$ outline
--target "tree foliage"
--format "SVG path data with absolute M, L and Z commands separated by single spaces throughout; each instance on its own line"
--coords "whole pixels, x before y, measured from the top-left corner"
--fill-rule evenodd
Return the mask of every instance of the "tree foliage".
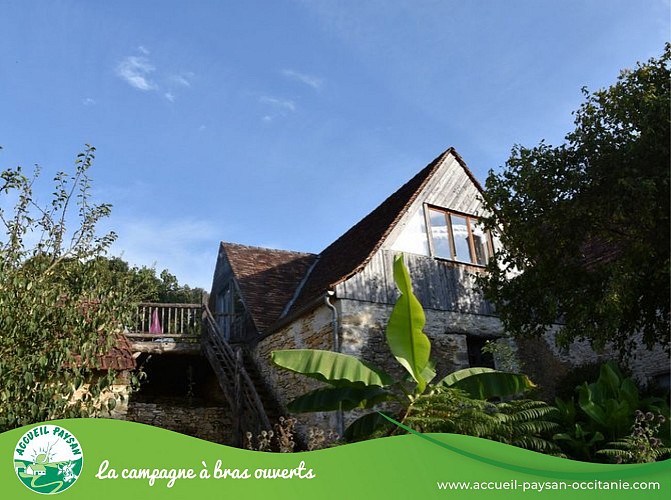
M 136 302 L 177 303 L 189 303 L 198 304 L 202 302 L 206 292 L 201 288 L 197 287 L 193 288 L 186 284 L 180 284 L 176 276 L 165 269 L 158 273 L 155 268 L 144 266 L 133 266 L 119 257 L 106 257 L 102 256 L 98 258 L 103 269 L 100 279 L 111 287 L 115 287 L 122 283 L 128 285 L 131 299 Z
M 0 178 L 0 329 L 0 431 L 43 420 L 93 415 L 101 410 L 98 397 L 111 385 L 115 377 L 114 372 L 98 370 L 101 355 L 108 352 L 114 341 L 114 336 L 130 313 L 126 284 L 122 279 L 112 288 L 103 280 L 106 270 L 101 259 L 115 238 L 115 233 L 98 235 L 97 223 L 111 212 L 111 205 L 91 203 L 89 171 L 94 159 L 94 147 L 88 147 L 75 161 L 74 173 L 59 172 L 54 178 L 55 188 L 50 202 L 41 206 L 34 197 L 33 186 L 39 175 L 39 168 L 28 178 L 20 167 L 2 170 Z M 80 398 L 73 398 L 74 393 L 87 385 L 88 389 Z
M 611 340 L 624 354 L 633 348 L 635 334 L 640 333 L 647 347 L 657 343 L 669 347 L 669 252 L 670 78 L 671 46 L 667 44 L 661 57 L 622 72 L 613 86 L 591 93 L 584 89 L 585 100 L 575 114 L 575 130 L 566 136 L 566 143 L 556 147 L 543 143 L 531 148 L 516 146 L 502 171 L 488 175 L 485 200 L 491 214 L 486 222 L 489 228 L 500 232 L 502 247 L 490 263 L 488 275 L 479 279 L 486 298 L 496 303 L 498 313 L 507 330 L 516 335 L 540 335 L 558 320 L 563 324 L 557 340 L 565 346 L 575 339 L 585 338 L 600 346 Z

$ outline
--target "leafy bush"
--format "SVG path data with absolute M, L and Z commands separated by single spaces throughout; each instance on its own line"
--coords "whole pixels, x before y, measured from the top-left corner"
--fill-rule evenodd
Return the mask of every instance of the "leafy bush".
M 471 398 L 465 393 L 457 389 L 447 389 L 442 391 L 420 396 L 410 409 L 404 424 L 422 432 L 436 432 L 464 434 L 493 440 L 544 453 L 556 454 L 560 452 L 559 447 L 551 440 L 552 433 L 558 429 L 559 425 L 550 419 L 558 410 L 542 401 L 518 400 L 496 403 Z
M 73 175 L 59 172 L 54 179 L 55 187 L 50 203 L 41 206 L 33 195 L 32 187 L 39 174 L 39 168 L 29 179 L 20 167 L 3 170 L 0 177 L 0 320 L 0 432 L 34 422 L 58 418 L 89 416 L 105 409 L 98 396 L 106 392 L 115 379 L 115 372 L 99 371 L 101 355 L 107 353 L 114 344 L 115 334 L 129 313 L 124 287 L 108 288 L 101 283 L 102 270 L 98 257 L 103 256 L 115 238 L 114 233 L 98 235 L 96 228 L 99 221 L 109 215 L 111 208 L 108 204 L 91 204 L 88 171 L 94 159 L 94 147 L 88 147 L 77 158 Z M 110 410 L 117 401 L 112 397 L 106 402 Z
M 594 460 L 597 456 L 597 452 L 604 447 L 605 442 L 622 442 L 636 424 L 635 419 L 641 410 L 655 412 L 668 419 L 669 407 L 663 400 L 658 398 L 641 398 L 637 387 L 631 378 L 624 376 L 613 361 L 602 364 L 598 379 L 592 383 L 584 382 L 575 388 L 576 396 L 573 400 L 564 401 L 560 398 L 556 398 L 556 405 L 559 410 L 559 420 L 565 430 L 554 435 L 555 441 L 561 446 L 565 453 L 573 458 L 585 460 Z M 668 443 L 668 428 L 657 427 L 654 432 L 663 434 L 661 438 Z

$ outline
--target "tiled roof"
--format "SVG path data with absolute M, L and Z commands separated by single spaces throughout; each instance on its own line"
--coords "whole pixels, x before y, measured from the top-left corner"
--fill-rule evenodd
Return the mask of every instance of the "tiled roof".
M 478 188 L 482 189 L 454 149 L 450 148 L 439 156 L 355 225 L 319 254 L 319 259 L 291 308 L 291 312 L 295 312 L 315 298 L 351 276 L 363 268 L 377 250 L 422 189 L 444 160 L 450 154 L 455 157 Z
M 253 320 L 258 331 L 263 332 L 278 319 L 297 288 L 316 258 L 314 254 L 262 248 L 222 242 L 221 246 L 225 252 L 239 286 L 246 307 Z
M 133 354 L 132 348 L 127 338 L 123 335 L 115 335 L 115 345 L 104 355 L 97 357 L 101 365 L 100 368 L 104 370 L 110 369 L 119 371 L 128 370 L 135 370 L 136 364 Z
M 125 335 L 119 334 L 114 334 L 114 344 L 105 354 L 97 356 L 98 366 L 94 368 L 101 370 L 114 370 L 118 371 L 133 370 L 136 368 L 136 364 L 131 345 Z M 82 362 L 81 355 L 75 353 L 74 358 L 76 364 L 81 366 Z M 98 341 L 103 342 L 105 339 L 101 336 Z

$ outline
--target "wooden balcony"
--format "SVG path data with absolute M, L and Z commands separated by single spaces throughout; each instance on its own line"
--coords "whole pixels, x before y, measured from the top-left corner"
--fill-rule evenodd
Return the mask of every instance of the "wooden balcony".
M 198 354 L 201 349 L 202 318 L 203 304 L 176 304 L 142 303 L 138 305 L 136 315 L 132 326 L 128 328 L 126 335 L 130 342 L 134 352 L 189 354 Z

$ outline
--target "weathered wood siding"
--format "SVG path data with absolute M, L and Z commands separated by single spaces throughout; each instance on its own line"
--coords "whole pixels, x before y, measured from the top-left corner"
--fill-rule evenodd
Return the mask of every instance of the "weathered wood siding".
M 449 156 L 410 207 L 378 251 L 360 272 L 337 286 L 336 295 L 340 298 L 387 304 L 392 304 L 397 300 L 398 294 L 393 278 L 393 260 L 396 253 L 390 249 L 406 225 L 410 216 L 427 204 L 478 216 L 484 213 L 480 192 L 471 178 L 456 160 Z M 482 298 L 475 288 L 474 281 L 475 273 L 482 272 L 481 268 L 425 256 L 406 253 L 405 258 L 412 280 L 414 291 L 424 308 L 478 314 L 490 315 L 495 313 L 493 306 Z
M 467 313 L 491 315 L 495 313 L 493 305 L 483 299 L 476 290 L 474 284 L 475 274 L 479 270 L 473 266 L 469 266 L 418 255 L 406 254 L 405 259 L 412 281 L 414 293 L 424 308 Z M 393 262 L 396 252 L 389 250 L 379 250 L 364 269 L 348 280 L 338 285 L 335 292 L 339 298 L 386 304 L 394 304 L 398 297 L 398 292 L 393 279 Z
M 218 296 L 229 285 L 236 287 L 236 293 L 239 293 L 239 289 L 235 280 L 232 268 L 224 250 L 220 248 L 214 274 L 212 286 L 208 304 L 209 309 L 217 320 L 221 311 L 218 310 Z M 236 321 L 236 327 L 232 329 L 232 334 L 230 342 L 247 342 L 255 340 L 258 334 L 249 313 L 245 310 L 243 316 Z M 244 304 L 244 296 L 240 299 Z
M 484 214 L 484 209 L 481 198 L 481 194 L 471 178 L 461 166 L 455 158 L 448 156 L 443 165 L 431 179 L 411 208 L 411 213 L 423 203 L 427 203 L 453 210 L 478 216 Z

